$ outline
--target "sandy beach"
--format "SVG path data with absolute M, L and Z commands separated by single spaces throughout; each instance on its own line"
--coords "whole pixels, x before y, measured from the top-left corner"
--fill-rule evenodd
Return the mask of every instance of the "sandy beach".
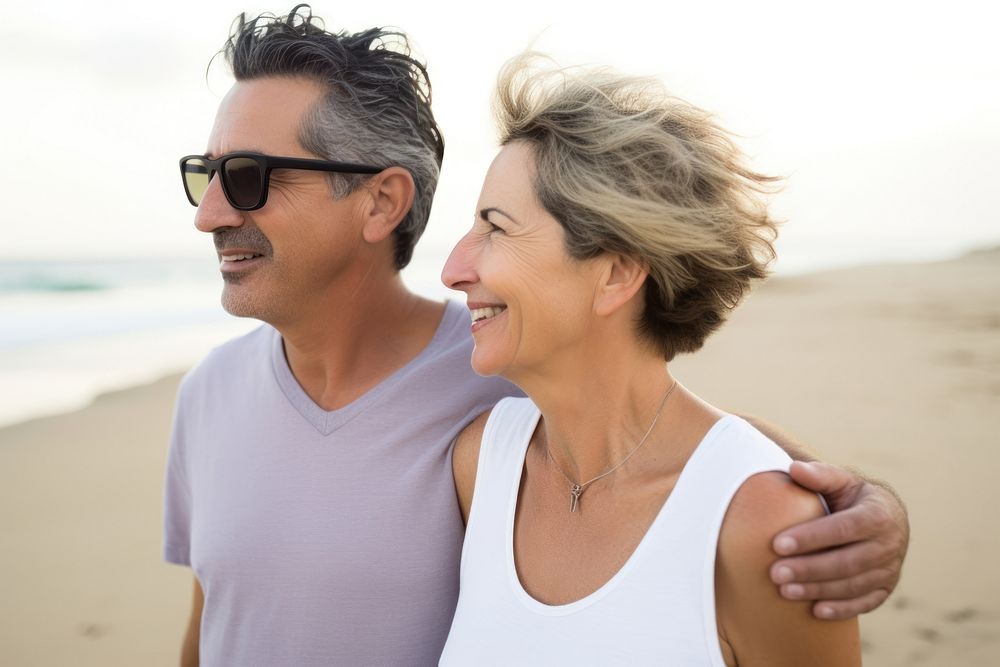
M 913 537 L 903 580 L 889 604 L 862 619 L 865 665 L 880 667 L 911 665 L 995 666 L 1000 655 L 1000 575 L 987 563 L 1000 553 L 1000 532 L 990 506 L 1000 457 L 1000 249 L 948 262 L 867 267 L 773 280 L 757 291 L 700 353 L 672 365 L 684 384 L 725 410 L 762 416 L 800 437 L 827 461 L 852 465 L 893 484 L 909 506 Z M 21 423 L 0 432 L 0 666 L 175 665 L 190 598 L 190 571 L 160 561 L 162 476 L 177 376 L 146 386 L 106 395 L 79 412 Z

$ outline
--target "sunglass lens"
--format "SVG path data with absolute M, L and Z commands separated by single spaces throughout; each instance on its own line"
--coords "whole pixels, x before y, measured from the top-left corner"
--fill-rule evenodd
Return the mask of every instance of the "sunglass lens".
M 223 168 L 226 188 L 235 205 L 239 207 L 251 208 L 259 204 L 262 188 L 262 173 L 258 163 L 254 158 L 237 157 L 226 160 Z
M 187 194 L 192 204 L 199 205 L 209 184 L 210 178 L 210 172 L 203 160 L 196 158 L 192 158 L 184 161 L 182 173 Z

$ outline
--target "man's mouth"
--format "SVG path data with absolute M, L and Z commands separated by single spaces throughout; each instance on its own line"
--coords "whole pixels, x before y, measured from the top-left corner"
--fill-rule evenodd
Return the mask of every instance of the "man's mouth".
M 222 262 L 239 262 L 265 256 L 260 253 L 238 253 L 236 254 L 221 254 L 220 257 Z
M 225 274 L 235 275 L 249 270 L 255 266 L 262 264 L 261 259 L 265 260 L 273 255 L 273 249 L 269 240 L 257 227 L 250 225 L 242 225 L 233 228 L 227 227 L 213 231 L 213 240 L 216 252 L 220 260 L 220 270 Z
M 224 276 L 232 276 L 241 275 L 259 265 L 261 259 L 266 257 L 265 253 L 259 252 L 249 249 L 233 249 L 219 252 L 220 264 L 220 270 Z

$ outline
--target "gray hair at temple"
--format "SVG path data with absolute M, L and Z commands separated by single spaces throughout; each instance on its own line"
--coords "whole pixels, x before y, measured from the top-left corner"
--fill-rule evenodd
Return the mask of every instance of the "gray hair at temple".
M 729 135 L 704 111 L 668 94 L 656 80 L 623 76 L 606 69 L 580 70 L 553 67 L 541 54 L 527 52 L 509 61 L 500 73 L 493 106 L 502 145 L 521 140 L 531 147 L 535 162 L 534 191 L 540 203 L 563 227 L 568 255 L 582 260 L 608 252 L 633 257 L 650 271 L 644 286 L 644 310 L 637 325 L 638 333 L 669 361 L 678 353 L 697 351 L 747 293 L 753 281 L 766 277 L 778 229 L 761 198 L 777 179 L 750 171 Z
M 269 77 L 305 77 L 321 84 L 327 92 L 322 102 L 306 116 L 298 134 L 302 147 L 328 160 L 403 167 L 411 173 L 416 188 L 413 206 L 394 231 L 394 260 L 397 271 L 409 264 L 415 245 L 427 225 L 444 151 L 443 136 L 431 112 L 431 88 L 425 66 L 412 56 L 408 39 L 403 32 L 375 28 L 352 34 L 326 32 L 320 19 L 312 16 L 309 5 L 298 5 L 285 17 L 263 14 L 251 20 L 240 14 L 222 51 L 237 81 Z M 333 197 L 346 197 L 370 177 L 362 175 L 330 174 Z

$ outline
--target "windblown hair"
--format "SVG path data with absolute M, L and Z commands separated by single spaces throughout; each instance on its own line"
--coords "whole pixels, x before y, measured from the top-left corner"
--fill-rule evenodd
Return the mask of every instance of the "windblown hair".
M 493 106 L 502 145 L 521 140 L 532 147 L 536 168 L 534 186 L 539 203 L 564 227 L 568 254 L 577 259 L 592 258 L 606 252 L 633 257 L 649 269 L 644 288 L 644 309 L 637 331 L 668 360 L 680 353 L 697 351 L 747 293 L 753 281 L 766 277 L 768 263 L 773 259 L 777 225 L 769 216 L 762 198 L 778 179 L 751 172 L 731 138 L 707 113 L 669 94 L 654 80 L 628 77 L 605 70 L 571 70 L 540 66 L 541 55 L 529 51 L 509 61 L 500 73 Z
M 323 101 L 305 117 L 298 136 L 303 147 L 324 159 L 406 168 L 412 175 L 416 188 L 413 206 L 395 230 L 394 260 L 397 270 L 408 265 L 415 245 L 427 225 L 444 151 L 443 136 L 431 112 L 431 85 L 424 65 L 412 57 L 408 38 L 401 32 L 376 27 L 356 34 L 327 32 L 321 20 L 312 16 L 309 5 L 296 5 L 286 17 L 264 14 L 249 20 L 241 13 L 222 52 L 238 82 L 267 77 L 304 77 L 322 84 L 326 92 Z M 370 177 L 361 175 L 330 174 L 333 195 L 339 199 L 351 193 Z

